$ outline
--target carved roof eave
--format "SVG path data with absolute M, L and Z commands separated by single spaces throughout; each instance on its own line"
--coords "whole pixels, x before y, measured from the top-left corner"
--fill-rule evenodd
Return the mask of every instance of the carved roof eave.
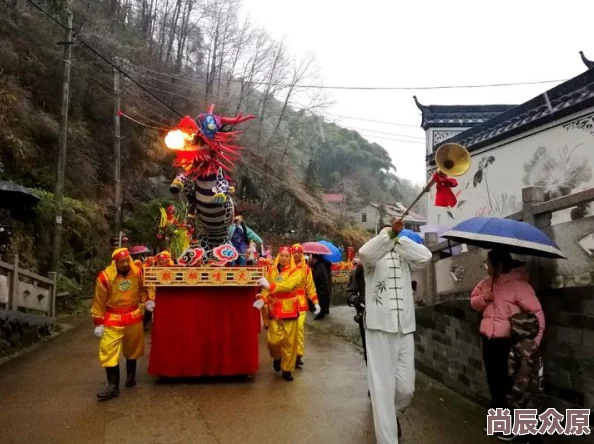
M 590 69 L 594 67 L 594 61 L 590 60 L 585 56 L 583 51 L 579 51 L 580 56 L 582 61 L 588 69 Z
M 421 104 L 415 94 L 413 98 L 417 107 L 422 113 L 421 127 L 425 130 L 432 128 L 443 127 L 441 128 L 452 127 L 456 128 L 473 126 L 483 122 L 491 118 L 516 106 L 507 104 L 471 105 L 425 105 Z
M 495 117 L 481 124 L 470 128 L 448 139 L 447 142 L 452 142 L 462 144 L 471 152 L 484 147 L 554 121 L 561 118 L 594 106 L 594 70 L 591 69 L 571 79 L 558 85 L 526 102 Z M 434 164 L 433 156 L 428 156 L 428 165 Z M 433 147 L 435 151 L 443 142 Z

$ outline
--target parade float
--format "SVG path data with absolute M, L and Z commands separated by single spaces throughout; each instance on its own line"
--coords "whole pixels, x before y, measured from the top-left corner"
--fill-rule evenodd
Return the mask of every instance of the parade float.
M 238 253 L 231 244 L 228 234 L 235 212 L 229 175 L 242 148 L 235 144 L 240 131 L 234 131 L 235 126 L 255 117 L 251 116 L 229 118 L 215 115 L 213 104 L 207 113 L 200 114 L 196 120 L 186 115 L 165 138 L 167 148 L 177 151 L 174 166 L 180 169 L 170 188 L 171 193 L 184 195 L 187 202 L 187 216 L 184 222 L 174 221 L 171 209 L 164 214 L 163 228 L 165 233 L 186 226 L 189 234 L 189 245 L 178 258 L 176 266 L 166 267 L 151 266 L 146 268 L 144 276 L 145 285 L 155 287 L 156 307 L 153 320 L 151 351 L 149 361 L 149 374 L 164 377 L 183 377 L 251 375 L 258 370 L 258 336 L 261 327 L 259 311 L 252 307 L 259 289 L 258 282 L 265 274 L 267 264 L 263 261 L 254 267 L 234 267 L 228 265 L 238 258 Z
M 332 282 L 337 284 L 341 284 L 348 283 L 352 269 L 353 270 L 354 265 L 353 260 L 355 256 L 355 252 L 354 247 L 348 247 L 346 260 L 340 262 L 336 262 L 332 264 L 331 270 L 332 274 Z

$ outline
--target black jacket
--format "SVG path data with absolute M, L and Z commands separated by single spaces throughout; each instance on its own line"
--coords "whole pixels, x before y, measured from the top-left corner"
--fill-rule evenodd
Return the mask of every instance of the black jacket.
M 322 261 L 318 261 L 313 267 L 312 271 L 314 283 L 318 297 L 321 298 L 327 298 L 330 296 L 329 279 L 325 264 Z

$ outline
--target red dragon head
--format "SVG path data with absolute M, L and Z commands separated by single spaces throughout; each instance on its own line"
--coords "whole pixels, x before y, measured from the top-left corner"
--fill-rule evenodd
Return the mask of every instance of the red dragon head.
M 177 151 L 177 157 L 174 166 L 183 168 L 188 175 L 204 175 L 213 174 L 221 168 L 227 171 L 232 169 L 242 147 L 233 144 L 236 140 L 241 131 L 223 131 L 224 126 L 233 126 L 255 118 L 253 115 L 244 116 L 240 114 L 233 118 L 219 116 L 214 114 L 214 105 L 211 105 L 207 113 L 201 113 L 196 121 L 187 115 L 181 119 L 175 130 L 170 131 L 165 138 L 165 143 L 168 148 Z

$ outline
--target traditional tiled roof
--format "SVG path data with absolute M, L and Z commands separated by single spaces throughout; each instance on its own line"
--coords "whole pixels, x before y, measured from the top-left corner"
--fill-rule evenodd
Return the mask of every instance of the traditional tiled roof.
M 322 199 L 327 203 L 341 203 L 345 200 L 345 196 L 343 194 L 333 193 L 326 193 L 328 194 L 323 194 Z
M 594 67 L 594 61 L 587 59 L 583 52 L 584 51 L 579 51 L 580 56 L 583 62 L 589 70 L 590 69 Z
M 434 147 L 434 151 L 445 143 L 459 143 L 466 147 L 470 152 L 554 121 L 587 108 L 594 106 L 594 68 L 589 70 L 537 96 L 530 100 L 487 121 L 457 134 Z M 429 165 L 434 164 L 434 159 L 432 155 L 427 158 Z
M 486 121 L 516 106 L 517 105 L 424 105 L 419 102 L 416 96 L 413 96 L 416 104 L 422 113 L 422 119 L 421 126 L 423 129 L 443 127 L 453 128 L 458 127 L 471 127 Z

